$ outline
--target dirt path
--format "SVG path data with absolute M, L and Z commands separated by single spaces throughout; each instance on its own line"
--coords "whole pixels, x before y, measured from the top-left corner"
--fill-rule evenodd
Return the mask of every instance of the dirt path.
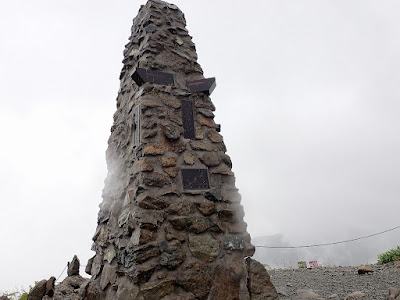
M 279 292 L 280 299 L 307 299 L 299 297 L 299 290 L 311 290 L 320 296 L 313 299 L 345 299 L 346 296 L 357 291 L 361 291 L 366 295 L 360 299 L 383 300 L 388 298 L 388 289 L 391 287 L 400 288 L 400 269 L 392 265 L 372 265 L 374 272 L 371 274 L 360 275 L 357 273 L 358 267 L 321 267 L 314 269 L 276 269 L 267 271 L 271 275 L 271 280 Z

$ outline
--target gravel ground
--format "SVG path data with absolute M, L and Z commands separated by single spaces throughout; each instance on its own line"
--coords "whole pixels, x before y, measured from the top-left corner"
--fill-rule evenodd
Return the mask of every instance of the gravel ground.
M 313 269 L 276 269 L 268 271 L 272 282 L 275 286 L 279 294 L 279 299 L 312 299 L 310 298 L 302 298 L 299 296 L 300 290 L 311 290 L 320 296 L 313 299 L 344 299 L 350 294 L 357 291 L 363 292 L 366 295 L 360 299 L 368 299 L 379 300 L 388 299 L 388 291 L 390 287 L 400 288 L 400 269 L 393 264 L 385 265 L 372 265 L 374 272 L 370 274 L 359 275 L 357 271 L 359 267 L 321 267 Z

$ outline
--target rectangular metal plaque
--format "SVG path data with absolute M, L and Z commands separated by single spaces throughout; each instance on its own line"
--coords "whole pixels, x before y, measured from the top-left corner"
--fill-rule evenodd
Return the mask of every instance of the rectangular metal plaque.
M 131 77 L 136 83 L 139 86 L 143 85 L 146 82 L 150 82 L 155 84 L 166 85 L 174 85 L 174 78 L 173 74 L 158 71 L 140 68 L 136 68 L 131 74 Z
M 192 81 L 188 81 L 187 84 L 188 89 L 193 93 L 198 92 L 206 92 L 209 96 L 215 88 L 216 86 L 216 81 L 214 77 L 212 78 L 203 79 Z
M 134 112 L 134 145 L 137 146 L 140 144 L 140 105 L 139 105 L 135 107 Z
M 194 139 L 195 137 L 195 130 L 193 112 L 193 103 L 190 101 L 182 100 L 182 106 L 181 104 L 182 114 L 182 118 L 184 131 L 183 136 L 184 134 L 184 138 L 190 139 Z
M 181 172 L 182 176 L 183 188 L 187 190 L 196 190 L 209 189 L 208 170 L 206 169 L 182 169 Z

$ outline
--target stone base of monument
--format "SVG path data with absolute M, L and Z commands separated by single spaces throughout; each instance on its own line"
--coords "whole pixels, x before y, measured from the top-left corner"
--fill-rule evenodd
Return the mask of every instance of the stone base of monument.
M 104 299 L 111 300 L 117 299 L 121 300 L 140 299 L 144 300 L 149 299 L 193 300 L 198 299 L 237 299 L 241 300 L 248 299 L 256 300 L 267 299 L 278 299 L 277 291 L 270 281 L 267 271 L 263 265 L 255 260 L 248 258 L 245 261 L 248 281 L 241 294 L 240 287 L 236 282 L 240 282 L 240 276 L 235 276 L 230 268 L 221 268 L 217 269 L 210 285 L 210 275 L 202 273 L 196 273 L 197 268 L 190 271 L 193 276 L 189 283 L 192 287 L 196 286 L 198 291 L 202 291 L 204 298 L 198 298 L 191 293 L 175 287 L 175 283 L 179 282 L 178 278 L 174 280 L 168 279 L 162 284 L 158 283 L 153 285 L 149 284 L 142 292 L 129 281 L 123 282 L 122 287 L 118 286 L 113 287 L 116 291 L 120 291 L 117 296 L 106 296 L 106 293 L 92 280 L 80 276 L 79 271 L 80 265 L 76 255 L 69 265 L 68 270 L 68 276 L 61 282 L 55 285 L 55 277 L 52 277 L 48 280 L 39 281 L 30 292 L 28 296 L 28 300 L 78 300 L 86 299 L 91 300 L 99 300 Z M 212 286 L 209 292 L 207 286 Z
M 244 276 L 244 274 L 235 274 L 234 265 L 230 268 L 220 267 L 216 269 L 214 274 L 207 274 L 200 264 L 191 264 L 189 268 L 185 270 L 185 278 L 167 278 L 153 283 L 149 282 L 140 288 L 128 280 L 125 280 L 121 286 L 114 286 L 116 294 L 104 292 L 99 284 L 92 280 L 84 284 L 79 290 L 83 299 L 94 300 L 94 299 L 121 300 L 135 299 L 142 300 L 194 300 L 198 299 L 229 300 L 267 300 L 278 299 L 278 295 L 276 290 L 269 278 L 267 271 L 263 265 L 257 261 L 250 258 L 246 258 L 245 262 L 248 273 Z M 241 277 L 248 277 L 247 284 L 240 286 Z M 239 270 L 241 266 L 236 266 Z M 192 289 L 192 293 L 187 291 Z

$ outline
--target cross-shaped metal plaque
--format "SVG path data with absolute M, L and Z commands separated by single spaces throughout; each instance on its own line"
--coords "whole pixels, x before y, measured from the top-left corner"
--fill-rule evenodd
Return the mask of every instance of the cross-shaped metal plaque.
M 194 117 L 193 116 L 193 103 L 190 101 L 182 100 L 182 107 L 181 105 L 182 113 L 182 118 L 184 131 L 183 136 L 184 134 L 184 138 L 190 139 L 194 139 L 195 137 Z
M 188 89 L 193 93 L 198 92 L 205 92 L 209 95 L 212 93 L 216 86 L 216 80 L 213 76 L 213 78 L 202 79 L 193 81 L 188 81 L 187 84 Z
M 150 82 L 155 84 L 166 85 L 170 85 L 170 86 L 174 85 L 174 78 L 173 74 L 158 71 L 140 68 L 137 68 L 133 70 L 130 75 L 137 85 L 140 86 L 144 84 L 146 82 Z

